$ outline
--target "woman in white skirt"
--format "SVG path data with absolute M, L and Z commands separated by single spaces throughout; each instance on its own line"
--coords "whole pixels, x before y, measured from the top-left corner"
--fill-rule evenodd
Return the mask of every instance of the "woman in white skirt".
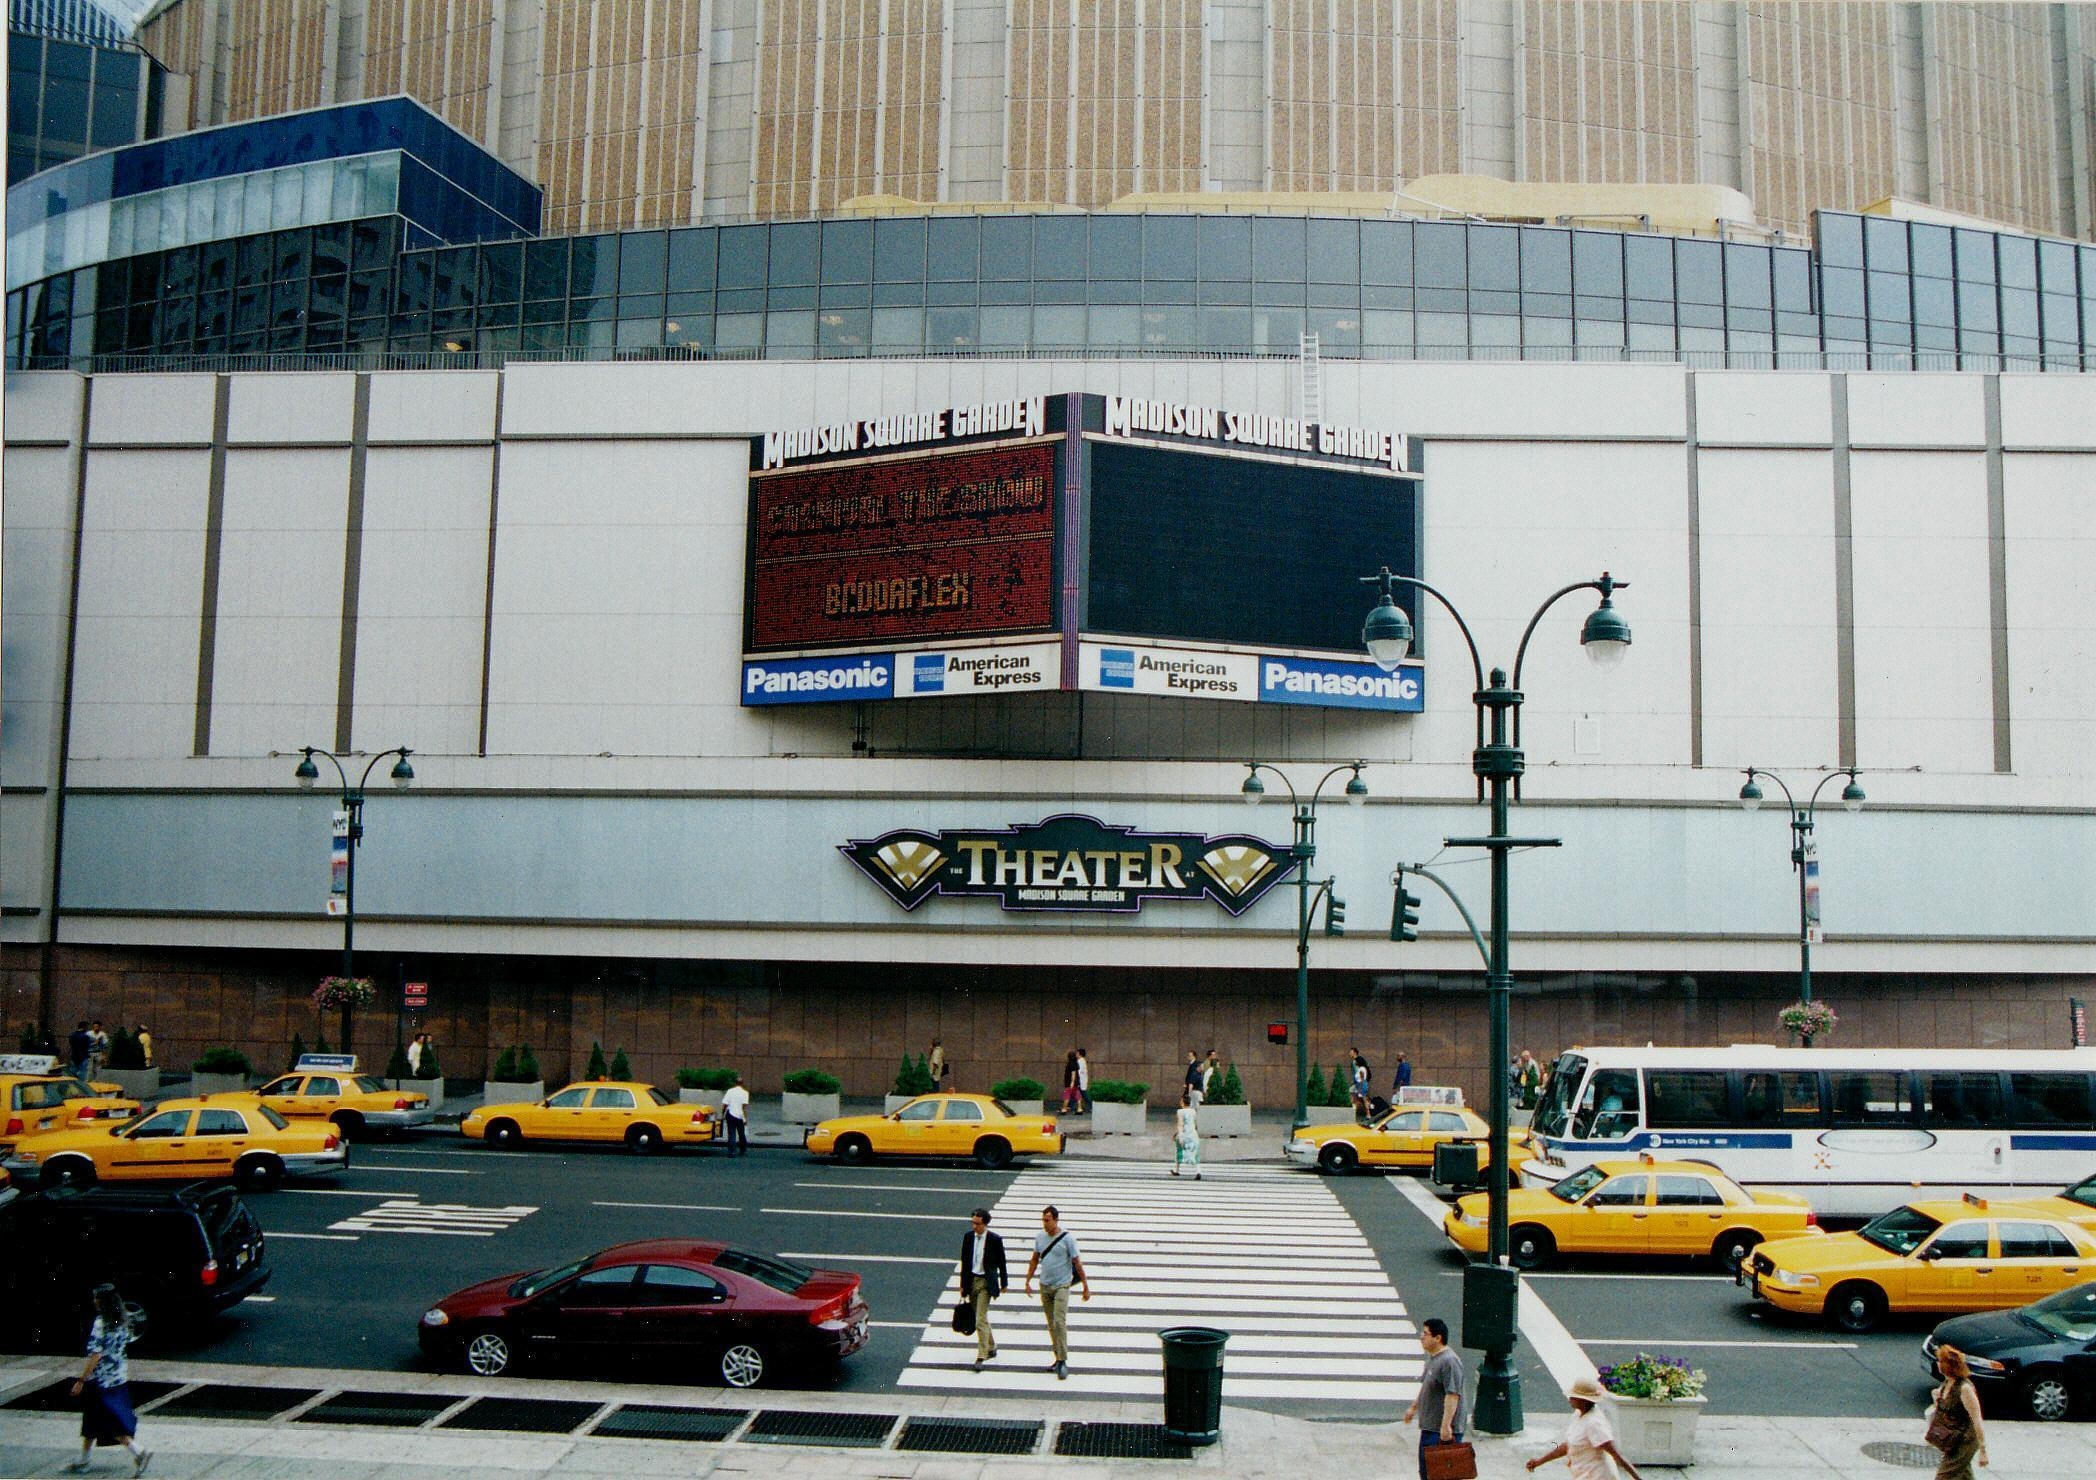
M 1175 1161 L 1171 1174 L 1176 1177 L 1189 1170 L 1196 1181 L 1201 1178 L 1200 1163 L 1200 1144 L 1196 1109 L 1193 1104 L 1190 1089 L 1183 1089 L 1180 1107 L 1177 1112 L 1174 1140 Z

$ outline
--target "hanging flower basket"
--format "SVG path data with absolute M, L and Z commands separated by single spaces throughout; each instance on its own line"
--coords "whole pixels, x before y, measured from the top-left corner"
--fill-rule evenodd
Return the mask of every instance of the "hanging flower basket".
M 321 979 L 311 998 L 314 1007 L 321 1011 L 368 1007 L 377 1000 L 377 991 L 372 979 L 329 976 Z
M 1783 1008 L 1779 1014 L 1779 1023 L 1785 1031 L 1809 1039 L 1823 1036 L 1832 1032 L 1838 1025 L 1838 1016 L 1829 1005 L 1821 1001 L 1801 1002 Z

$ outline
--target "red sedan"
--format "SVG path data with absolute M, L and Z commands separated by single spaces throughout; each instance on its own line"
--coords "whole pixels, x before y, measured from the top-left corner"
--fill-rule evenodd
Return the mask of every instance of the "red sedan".
M 869 1316 L 856 1273 L 814 1269 L 717 1243 L 665 1238 L 619 1245 L 557 1268 L 490 1279 L 446 1297 L 422 1316 L 419 1335 L 425 1355 L 483 1376 L 502 1374 L 535 1357 L 552 1356 L 595 1364 L 634 1360 L 683 1368 L 694 1357 L 713 1367 L 727 1386 L 751 1388 L 782 1366 L 837 1361 L 866 1344 Z

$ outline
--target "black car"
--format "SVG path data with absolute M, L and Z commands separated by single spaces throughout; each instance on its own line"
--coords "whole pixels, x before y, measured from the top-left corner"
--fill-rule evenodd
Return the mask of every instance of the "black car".
M 106 1187 L 55 1190 L 24 1197 L 0 1214 L 0 1307 L 9 1311 L 11 1325 L 35 1344 L 77 1345 L 91 1321 L 91 1291 L 102 1282 L 114 1284 L 127 1303 L 144 1308 L 158 1334 L 198 1326 L 262 1289 L 270 1279 L 262 1230 L 236 1190 L 222 1184 L 197 1184 L 173 1190 Z
M 1941 1345 L 1953 1346 L 1966 1357 L 1982 1400 L 2011 1393 L 2037 1421 L 2055 1421 L 2096 1409 L 2096 1281 L 2078 1285 L 2021 1308 L 1960 1316 L 1939 1325 L 1923 1344 L 1924 1363 L 1932 1379 L 1936 1379 L 1936 1353 Z

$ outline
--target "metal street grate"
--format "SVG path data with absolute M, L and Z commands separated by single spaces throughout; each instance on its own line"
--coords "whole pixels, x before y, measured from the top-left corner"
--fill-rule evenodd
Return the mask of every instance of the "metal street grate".
M 1885 1465 L 1915 1469 L 1933 1469 L 1940 1463 L 1941 1454 L 1925 1445 L 1896 1441 L 1877 1441 L 1861 1445 L 1861 1451 L 1866 1457 Z
M 447 1430 L 454 1429 L 562 1434 L 570 1432 L 596 1412 L 603 1405 L 593 1402 L 502 1397 L 482 1397 L 436 1426 Z
M 162 1404 L 154 1412 L 153 1417 L 169 1416 L 256 1421 L 264 1421 L 306 1402 L 320 1394 L 318 1389 L 286 1389 L 210 1384 L 182 1393 Z
M 79 1411 L 82 1403 L 70 1394 L 71 1376 L 9 1399 L 5 1405 L 6 1409 L 44 1412 Z M 135 1381 L 128 1385 L 134 1408 L 178 1390 L 182 1383 Z
M 1044 1425 L 1041 1421 L 938 1418 L 911 1418 L 906 1424 L 895 1448 L 901 1450 L 954 1453 L 1030 1454 L 1037 1448 Z
M 768 1410 L 760 1412 L 742 1436 L 743 1442 L 813 1445 L 835 1447 L 881 1447 L 896 1422 L 896 1415 L 837 1412 L 833 1413 Z
M 459 1401 L 455 1396 L 406 1393 L 345 1391 L 336 1393 L 299 1416 L 296 1422 L 328 1423 L 398 1427 L 418 1427 Z
M 1163 1425 L 1099 1422 L 1061 1422 L 1058 1428 L 1053 1452 L 1059 1456 L 1137 1459 L 1192 1459 L 1191 1446 L 1169 1439 Z
M 591 1431 L 593 1437 L 619 1437 L 708 1442 L 724 1442 L 749 1416 L 747 1411 L 637 1404 L 626 1404 L 613 1411 Z

